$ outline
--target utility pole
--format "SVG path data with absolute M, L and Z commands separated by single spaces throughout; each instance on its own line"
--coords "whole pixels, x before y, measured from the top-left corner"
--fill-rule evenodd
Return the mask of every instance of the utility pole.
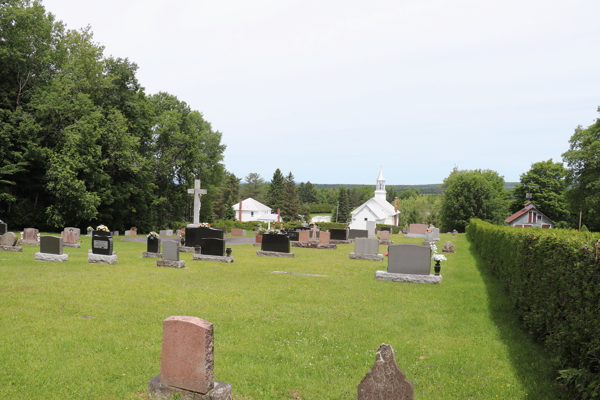
M 336 204 L 336 222 L 335 220 L 336 224 L 338 222 L 339 210 L 339 201 L 337 201 Z

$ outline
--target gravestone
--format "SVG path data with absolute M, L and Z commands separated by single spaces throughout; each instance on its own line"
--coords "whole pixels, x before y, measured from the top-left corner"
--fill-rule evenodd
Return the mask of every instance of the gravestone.
M 232 236 L 244 236 L 246 235 L 246 231 L 241 229 L 235 228 L 234 228 L 231 230 Z
M 23 246 L 17 246 L 17 237 L 15 233 L 11 232 L 5 232 L 0 238 L 0 250 L 4 251 L 8 251 L 23 252 Z
M 262 256 L 290 257 L 294 257 L 294 253 L 291 253 L 291 246 L 290 241 L 288 236 L 281 234 L 264 234 L 262 243 L 261 250 L 257 251 L 257 255 Z
M 380 230 L 380 240 L 389 240 L 389 231 L 382 230 L 381 232 Z
M 40 252 L 36 252 L 36 261 L 48 261 L 61 262 L 68 261 L 68 254 L 63 254 L 63 238 L 56 236 L 41 236 L 40 239 Z
M 218 229 L 203 227 L 185 227 L 185 247 L 193 247 L 200 246 L 201 239 L 208 238 L 213 238 L 224 239 L 224 232 L 222 229 Z
M 162 236 L 173 236 L 173 230 L 168 229 L 166 230 L 160 230 L 159 233 Z
M 429 246 L 425 246 L 414 244 L 398 244 L 388 246 L 388 272 L 393 273 L 423 275 L 429 275 L 431 267 L 431 249 Z
M 70 227 L 66 227 L 65 229 L 64 227 L 64 232 L 74 232 L 76 236 L 75 239 L 77 241 L 81 240 L 80 239 L 80 228 Z
M 329 232 L 325 232 L 321 231 L 319 237 L 319 243 L 322 244 L 330 244 L 330 234 Z
M 163 245 L 163 259 L 159 259 L 156 264 L 157 266 L 179 268 L 184 268 L 186 262 L 180 259 L 180 250 L 179 243 L 174 241 L 165 241 Z
M 388 231 L 391 235 L 392 231 L 392 227 L 381 227 L 381 229 L 379 230 L 384 231 Z
M 432 228 L 432 232 L 433 240 L 435 241 L 439 241 L 441 240 L 440 235 L 440 230 L 441 229 L 433 227 L 435 228 Z
M 376 224 L 376 222 L 374 221 L 366 221 L 366 229 L 368 233 L 368 237 L 371 238 L 375 236 Z
M 369 237 L 368 232 L 367 230 L 353 229 L 351 229 L 349 230 L 348 239 L 350 239 L 350 240 L 358 238 L 367 238 Z
M 452 232 L 452 237 L 456 237 L 457 233 L 458 233 L 456 229 L 455 228 Z
M 368 372 L 357 387 L 357 394 L 358 400 L 413 400 L 413 390 L 411 382 L 407 381 L 403 372 L 397 366 L 395 357 L 395 353 L 391 345 L 386 344 L 382 344 L 376 354 L 375 364 Z
M 0 221 L 0 235 L 2 235 L 6 233 L 7 231 L 7 224 L 2 221 Z
M 424 236 L 424 240 L 423 245 L 429 246 L 430 244 L 434 242 L 433 237 L 433 232 L 432 232 L 429 230 L 425 232 Z
M 298 240 L 299 242 L 308 243 L 309 241 L 310 231 L 308 230 L 303 230 L 298 233 L 299 237 Z
M 63 243 L 64 247 L 79 248 L 80 248 L 80 244 L 77 238 L 77 232 L 73 231 L 69 231 L 65 230 L 63 233 Z
M 456 251 L 455 247 L 450 240 L 444 244 L 442 252 L 447 253 L 456 253 Z
M 201 183 L 199 179 L 196 179 L 194 189 L 188 189 L 188 193 L 194 195 L 194 207 L 193 224 L 196 225 L 200 224 L 199 220 L 201 205 L 201 196 L 208 193 L 206 189 L 201 189 Z M 195 246 L 190 246 L 193 247 Z
M 376 238 L 356 238 L 354 242 L 354 252 L 350 253 L 349 256 L 350 259 L 368 260 L 377 261 L 382 261 L 384 257 L 383 254 L 379 254 L 379 240 Z
M 348 240 L 348 235 L 349 231 L 346 229 L 330 229 L 329 231 L 331 235 L 329 240 L 340 240 L 344 241 Z
M 39 236 L 39 230 L 34 228 L 25 228 L 23 232 L 22 241 L 21 239 L 21 244 L 32 245 L 39 245 L 38 234 Z
M 95 230 L 92 233 L 92 253 L 94 254 L 110 256 L 113 252 L 113 241 L 111 233 L 109 232 Z
M 155 377 L 148 383 L 149 393 L 152 398 L 169 399 L 175 398 L 199 400 L 232 400 L 232 384 L 214 381 L 214 375 L 213 366 L 214 362 L 213 325 L 209 322 L 196 317 L 182 316 L 173 316 L 164 320 L 163 340 L 160 365 L 160 374 Z
M 155 237 L 147 236 L 147 251 L 142 253 L 142 258 L 161 258 L 163 255 L 160 250 L 161 250 L 161 241 L 160 237 Z
M 136 231 L 129 230 L 125 230 L 124 235 L 125 236 L 134 236 L 136 235 Z
M 205 255 L 218 256 L 224 256 L 225 252 L 225 240 L 216 238 L 203 238 L 200 245 L 201 247 L 201 254 Z
M 119 231 L 115 231 L 112 233 L 113 237 L 119 236 Z
M 408 233 L 419 234 L 425 234 L 428 228 L 428 225 L 426 224 L 410 224 Z
M 298 242 L 299 241 L 299 237 L 300 233 L 299 231 L 289 231 L 287 234 L 288 238 L 289 236 L 290 241 Z

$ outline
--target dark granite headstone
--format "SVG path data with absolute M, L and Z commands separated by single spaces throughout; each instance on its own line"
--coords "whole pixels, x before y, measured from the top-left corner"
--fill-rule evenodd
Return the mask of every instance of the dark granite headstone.
M 147 252 L 152 253 L 160 253 L 160 249 L 161 239 L 159 238 L 152 238 L 148 237 L 147 242 Z
M 297 231 L 305 230 L 309 230 L 312 228 L 308 227 L 304 227 L 300 226 L 302 227 L 298 227 L 292 228 Z
M 264 234 L 261 249 L 263 251 L 267 251 L 287 253 L 291 253 L 291 248 L 290 239 L 286 235 L 276 234 Z
M 7 232 L 7 224 L 3 222 L 0 222 L 0 235 L 2 235 Z
M 40 253 L 43 253 L 59 255 L 63 255 L 63 238 L 55 236 L 40 236 Z
M 187 227 L 185 230 L 185 247 L 193 247 L 200 246 L 201 239 L 208 238 L 213 238 L 224 239 L 224 231 L 221 229 L 198 227 L 197 228 Z
M 413 400 L 413 391 L 412 384 L 406 380 L 404 374 L 397 366 L 395 357 L 395 353 L 391 345 L 382 344 L 376 354 L 375 364 L 361 381 L 357 388 L 358 400 Z
M 225 255 L 225 240 L 216 238 L 204 238 L 200 240 L 201 252 L 202 255 L 223 256 Z
M 299 236 L 300 232 L 298 231 L 290 231 L 288 232 L 287 233 L 288 238 L 289 236 L 290 241 L 299 241 Z
M 348 239 L 354 239 L 360 237 L 368 238 L 368 230 L 352 229 L 349 230 L 349 235 Z
M 92 232 L 92 254 L 108 255 L 112 255 L 113 251 L 113 243 L 112 236 L 110 232 L 98 231 L 96 230 Z
M 348 240 L 348 230 L 346 229 L 330 229 L 329 232 L 331 233 L 330 240 Z

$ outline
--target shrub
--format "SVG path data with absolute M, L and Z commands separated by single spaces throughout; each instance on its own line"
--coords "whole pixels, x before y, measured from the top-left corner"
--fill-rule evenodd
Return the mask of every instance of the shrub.
M 515 309 L 530 333 L 544 344 L 559 366 L 558 373 L 566 385 L 575 390 L 582 399 L 600 399 L 600 306 L 600 234 L 580 232 L 573 230 L 524 229 L 498 226 L 473 218 L 467 230 L 468 237 L 474 244 L 478 253 L 488 269 L 501 280 L 512 300 Z

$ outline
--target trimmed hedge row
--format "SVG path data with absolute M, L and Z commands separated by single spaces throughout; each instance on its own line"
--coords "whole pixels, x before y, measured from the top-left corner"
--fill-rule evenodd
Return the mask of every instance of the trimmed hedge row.
M 473 219 L 467 229 L 468 238 L 475 246 L 478 253 L 488 269 L 502 281 L 512 300 L 514 307 L 530 333 L 537 339 L 544 342 L 546 348 L 556 361 L 559 368 L 558 374 L 565 384 L 576 391 L 580 399 L 600 399 L 600 234 L 558 229 L 549 230 L 536 228 L 526 229 L 493 225 L 484 221 Z

